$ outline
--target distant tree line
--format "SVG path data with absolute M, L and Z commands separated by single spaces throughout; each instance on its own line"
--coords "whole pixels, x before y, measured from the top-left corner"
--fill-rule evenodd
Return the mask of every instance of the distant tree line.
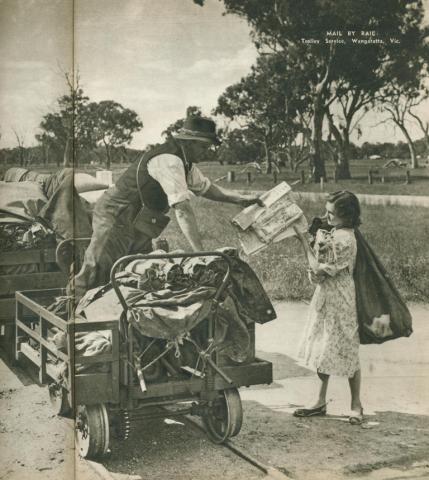
M 261 141 L 245 128 L 237 128 L 229 130 L 221 129 L 219 134 L 223 142 L 216 152 L 209 152 L 206 161 L 216 161 L 222 164 L 243 164 L 251 162 L 266 163 L 266 149 Z M 52 163 L 62 167 L 64 159 L 64 146 L 54 144 L 52 148 L 48 149 L 43 144 L 26 148 L 21 145 L 11 148 L 0 148 L 0 165 L 28 167 Z M 377 143 L 365 142 L 359 146 L 350 141 L 349 148 L 349 158 L 353 160 L 368 159 L 375 155 L 388 159 L 397 159 L 408 161 L 409 157 L 409 145 L 405 142 L 400 141 L 396 143 L 387 142 Z M 282 145 L 274 147 L 270 153 L 271 159 L 279 166 L 295 171 L 306 167 L 305 163 L 299 160 L 306 159 L 308 148 L 297 142 L 286 148 Z M 110 162 L 114 164 L 126 164 L 134 161 L 144 150 L 130 148 L 122 145 L 111 148 L 110 152 Z M 87 148 L 80 152 L 80 165 L 107 165 L 107 155 L 105 147 L 97 146 L 93 148 Z M 413 142 L 417 159 L 429 159 L 429 149 L 426 137 Z M 328 140 L 323 140 L 321 146 L 321 151 L 327 162 L 335 162 L 335 151 Z M 178 132 L 184 121 L 184 117 L 171 124 L 162 134 L 167 137 Z M 192 106 L 187 109 L 187 115 L 202 114 L 200 107 Z M 148 145 L 146 150 L 152 146 Z
M 40 145 L 36 146 L 24 147 L 0 148 L 0 166 L 4 167 L 19 166 L 26 168 L 30 168 L 37 165 L 50 165 L 54 164 L 58 167 L 64 166 L 64 152 L 55 146 L 47 152 L 46 146 Z M 79 163 L 76 163 L 76 167 L 87 165 L 96 165 L 105 167 L 107 163 L 107 155 L 104 147 L 97 147 L 82 154 Z M 110 158 L 111 164 L 126 164 L 134 161 L 140 155 L 141 150 L 131 148 L 125 147 L 114 147 L 110 153 Z

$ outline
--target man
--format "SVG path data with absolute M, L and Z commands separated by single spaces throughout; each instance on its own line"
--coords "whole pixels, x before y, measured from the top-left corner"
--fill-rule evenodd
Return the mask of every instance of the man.
M 203 250 L 203 245 L 193 210 L 190 201 L 192 192 L 210 200 L 237 204 L 244 207 L 260 201 L 257 196 L 240 194 L 222 189 L 210 182 L 194 164 L 204 159 L 209 149 L 219 144 L 214 121 L 201 117 L 188 117 L 179 133 L 162 144 L 151 149 L 125 171 L 114 186 L 107 190 L 95 206 L 93 218 L 93 234 L 81 269 L 74 280 L 75 296 L 77 301 L 87 290 L 108 282 L 110 269 L 114 262 L 122 256 L 135 253 L 149 253 L 152 249 L 152 239 L 158 237 L 169 221 L 166 215 L 170 207 L 174 210 L 180 228 L 194 251 Z

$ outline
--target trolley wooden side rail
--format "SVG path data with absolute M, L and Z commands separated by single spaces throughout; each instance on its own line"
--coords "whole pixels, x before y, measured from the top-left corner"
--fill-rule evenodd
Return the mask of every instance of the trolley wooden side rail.
M 72 410 L 78 404 L 90 404 L 103 402 L 114 403 L 119 402 L 119 334 L 117 321 L 100 321 L 94 322 L 82 320 L 72 321 L 66 321 L 46 308 L 53 299 L 65 295 L 65 289 L 50 289 L 46 290 L 36 290 L 16 293 L 16 360 L 20 361 L 22 354 L 34 363 L 38 369 L 40 383 L 44 384 L 52 382 L 57 382 L 61 373 L 54 363 L 48 361 L 48 354 L 53 361 L 58 360 L 64 362 L 64 369 L 69 373 L 74 365 L 87 366 L 96 363 L 102 363 L 108 365 L 109 373 L 97 373 L 69 375 L 64 379 L 64 386 L 67 397 L 67 403 Z M 76 354 L 74 346 L 74 335 L 79 332 L 106 331 L 111 331 L 112 353 L 88 357 Z M 64 332 L 66 340 L 65 351 L 61 352 L 48 337 L 48 331 L 53 328 Z
M 0 297 L 0 343 L 8 355 L 14 356 L 15 338 L 15 292 L 31 290 L 36 288 L 45 290 L 66 287 L 69 276 L 70 263 L 76 259 L 72 249 L 75 244 L 89 243 L 89 238 L 63 240 L 57 246 L 51 241 L 45 241 L 37 248 L 0 252 Z M 2 273 L 6 271 L 15 273 Z

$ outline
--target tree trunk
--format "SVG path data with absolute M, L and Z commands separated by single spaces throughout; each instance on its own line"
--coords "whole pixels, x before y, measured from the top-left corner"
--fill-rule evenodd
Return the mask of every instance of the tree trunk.
M 74 144 L 72 144 L 71 154 L 72 160 L 72 164 L 74 168 L 77 168 L 79 166 L 80 160 L 79 162 L 81 151 L 74 147 Z
M 104 143 L 106 151 L 106 169 L 109 170 L 110 170 L 111 162 L 111 154 L 109 146 L 105 141 Z
M 429 159 L 429 136 L 426 132 L 425 134 L 426 151 L 426 158 Z
M 128 156 L 125 148 L 124 148 L 120 150 L 120 160 L 121 164 L 127 164 L 128 162 Z
M 70 167 L 70 153 L 71 148 L 70 147 L 71 143 L 69 138 L 67 138 L 65 147 L 64 151 L 63 162 L 63 167 L 68 168 L 66 167 Z
M 309 156 L 311 173 L 313 181 L 316 183 L 320 182 L 321 178 L 326 179 L 326 174 L 324 160 L 321 154 L 323 120 L 325 111 L 320 107 L 321 99 L 318 95 L 314 103 L 314 113 L 312 125 L 312 130 L 310 148 Z
M 267 168 L 266 172 L 267 174 L 271 174 L 272 170 L 271 158 L 270 151 L 269 151 L 266 138 L 264 138 L 263 144 L 265 152 L 265 156 L 267 164 Z
M 342 180 L 347 179 L 351 179 L 350 167 L 349 162 L 350 146 L 348 134 L 344 131 L 341 145 L 339 149 L 339 154 L 337 168 L 336 167 L 337 174 L 337 178 Z
M 334 136 L 336 147 L 330 145 L 334 156 L 335 170 L 335 179 L 350 179 L 351 177 L 349 165 L 349 147 L 350 145 L 348 131 L 348 127 L 343 129 L 341 134 L 340 130 L 334 123 L 332 114 L 327 110 L 327 118 L 328 118 L 330 134 Z
M 44 150 L 43 163 L 46 167 L 47 164 L 49 164 L 49 145 L 47 144 L 44 145 Z
M 403 124 L 398 124 L 398 125 L 405 137 L 406 138 L 410 154 L 411 168 L 418 168 L 418 163 L 413 142 L 407 130 Z

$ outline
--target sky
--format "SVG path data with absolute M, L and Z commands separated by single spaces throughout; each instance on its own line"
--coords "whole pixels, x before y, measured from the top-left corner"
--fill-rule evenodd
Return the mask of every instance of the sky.
M 34 136 L 43 115 L 55 109 L 57 97 L 67 91 L 63 72 L 78 68 L 83 89 L 92 101 L 114 100 L 136 111 L 144 124 L 144 129 L 135 135 L 131 147 L 140 148 L 161 140 L 161 133 L 169 124 L 183 117 L 189 104 L 200 106 L 205 114 L 209 115 L 223 91 L 248 73 L 256 58 L 256 52 L 250 37 L 250 30 L 246 22 L 233 15 L 223 15 L 222 1 L 208 0 L 203 8 L 188 0 L 74 0 L 22 0 L 0 0 L 0 147 L 8 147 L 17 145 L 14 130 L 29 146 L 35 143 Z M 403 140 L 401 133 L 388 124 L 379 124 L 382 116 L 371 114 L 362 121 L 363 135 L 360 141 L 378 142 Z M 417 126 L 410 126 L 413 138 L 421 136 Z M 420 108 L 429 121 L 429 104 Z M 426 6 L 429 14 L 429 0 L 425 0 Z

